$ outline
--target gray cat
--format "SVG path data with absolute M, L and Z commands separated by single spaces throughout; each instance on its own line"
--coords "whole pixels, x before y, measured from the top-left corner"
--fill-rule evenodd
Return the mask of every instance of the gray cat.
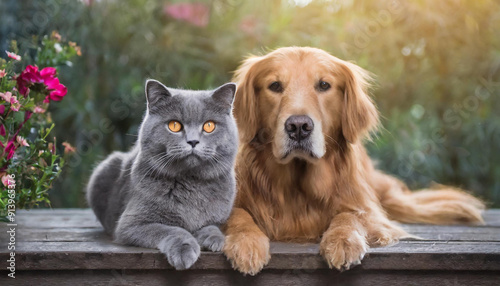
M 136 145 L 127 153 L 115 152 L 97 166 L 90 179 L 87 189 L 87 200 L 106 231 L 113 236 L 116 242 L 150 248 L 157 248 L 166 255 L 169 263 L 178 270 L 190 268 L 199 257 L 201 247 L 213 251 L 220 251 L 224 244 L 224 237 L 218 226 L 226 221 L 231 211 L 236 191 L 234 165 L 238 144 L 237 128 L 232 113 L 232 106 L 236 85 L 232 83 L 225 84 L 213 91 L 192 91 L 168 88 L 156 80 L 147 80 L 146 85 L 147 111 L 142 123 Z

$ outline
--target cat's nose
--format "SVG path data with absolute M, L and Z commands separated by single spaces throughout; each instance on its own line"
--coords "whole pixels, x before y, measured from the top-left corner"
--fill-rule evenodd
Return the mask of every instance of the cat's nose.
M 197 140 L 191 140 L 186 142 L 188 143 L 188 144 L 192 146 L 192 148 L 196 148 L 194 147 L 200 142 Z

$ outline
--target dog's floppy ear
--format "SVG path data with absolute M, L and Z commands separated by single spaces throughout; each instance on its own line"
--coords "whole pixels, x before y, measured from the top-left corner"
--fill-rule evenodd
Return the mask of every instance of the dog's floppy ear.
M 368 72 L 356 65 L 348 62 L 342 62 L 342 70 L 345 76 L 344 105 L 342 117 L 342 132 L 344 137 L 348 142 L 353 143 L 361 139 L 376 128 L 379 121 L 378 111 L 372 101 L 368 94 L 369 82 L 371 78 Z
M 258 110 L 256 94 L 254 84 L 256 73 L 256 65 L 261 59 L 261 57 L 252 56 L 246 59 L 242 64 L 235 72 L 233 79 L 233 81 L 237 83 L 237 89 L 234 101 L 234 114 L 237 124 L 241 142 L 249 143 L 255 136 L 258 130 L 259 124 L 257 110 Z

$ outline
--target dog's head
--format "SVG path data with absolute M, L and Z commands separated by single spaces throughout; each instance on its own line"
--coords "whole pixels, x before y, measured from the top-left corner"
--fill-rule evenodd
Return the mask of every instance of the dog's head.
M 367 93 L 369 74 L 360 67 L 332 56 L 323 50 L 312 48 L 289 47 L 278 49 L 264 56 L 247 58 L 235 73 L 235 81 L 239 84 L 235 98 L 234 109 L 242 144 L 257 140 L 261 144 L 271 144 L 272 152 L 277 161 L 284 164 L 295 158 L 303 159 L 313 162 L 324 156 L 329 147 L 333 149 L 340 139 L 354 144 L 377 126 L 378 120 L 378 113 Z

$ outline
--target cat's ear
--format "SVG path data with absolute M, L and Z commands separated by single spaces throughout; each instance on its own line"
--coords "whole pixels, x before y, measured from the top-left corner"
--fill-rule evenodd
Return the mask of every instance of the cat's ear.
M 149 79 L 148 81 L 147 79 L 145 86 L 145 90 L 147 101 L 148 107 L 154 106 L 158 101 L 163 99 L 167 97 L 171 97 L 172 96 L 167 87 L 158 81 L 157 80 Z
M 236 90 L 237 87 L 235 83 L 226 83 L 215 90 L 212 95 L 212 98 L 218 103 L 222 106 L 226 108 L 231 108 L 234 100 L 234 97 Z

